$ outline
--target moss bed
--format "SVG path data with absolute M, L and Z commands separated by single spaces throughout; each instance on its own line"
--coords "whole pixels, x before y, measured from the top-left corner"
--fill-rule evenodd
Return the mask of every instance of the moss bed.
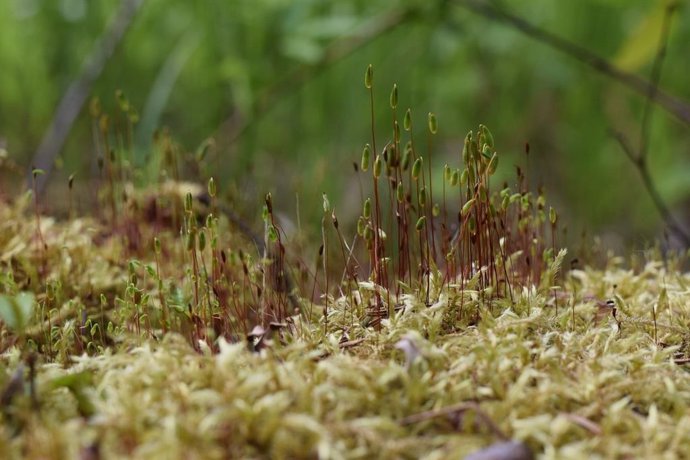
M 273 330 L 256 332 L 249 340 L 220 337 L 212 341 L 191 341 L 182 321 L 177 329 L 164 332 L 148 323 L 163 308 L 158 299 L 193 296 L 187 260 L 178 254 L 179 232 L 143 225 L 137 227 L 140 242 L 159 238 L 168 257 L 158 262 L 163 284 L 144 275 L 158 264 L 151 244 L 124 245 L 122 234 L 134 241 L 125 218 L 115 231 L 96 219 L 76 218 L 61 222 L 42 215 L 36 224 L 28 195 L 11 203 L 0 204 L 0 292 L 7 303 L 29 294 L 36 302 L 25 322 L 3 316 L 1 331 L 0 382 L 2 413 L 0 448 L 3 458 L 147 458 L 428 458 L 494 458 L 481 449 L 511 440 L 522 449 L 519 458 L 677 458 L 690 452 L 690 384 L 688 343 L 690 315 L 690 274 L 680 271 L 681 259 L 663 261 L 654 254 L 625 261 L 612 256 L 604 269 L 564 269 L 557 278 L 559 286 L 514 286 L 513 300 L 484 297 L 470 280 L 461 288 L 453 283 L 433 283 L 430 307 L 413 291 L 397 296 L 395 314 L 370 327 L 367 310 L 362 307 L 379 287 L 362 280 L 353 303 L 351 295 L 329 299 L 328 320 L 314 313 L 323 307 L 310 305 L 313 315 L 294 315 Z M 217 224 L 223 245 L 247 250 L 233 261 L 241 271 L 243 263 L 252 274 L 261 265 L 251 244 L 233 232 L 227 219 Z M 151 295 L 127 310 L 132 270 L 138 271 L 140 295 Z M 132 221 L 141 220 L 142 206 L 129 210 Z M 563 259 L 563 252 L 549 268 L 555 273 Z M 38 244 L 37 225 L 45 245 Z M 139 328 L 131 320 L 136 312 Z

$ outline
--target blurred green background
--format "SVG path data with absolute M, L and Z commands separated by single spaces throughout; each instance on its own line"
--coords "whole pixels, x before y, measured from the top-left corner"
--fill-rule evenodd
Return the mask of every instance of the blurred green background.
M 135 162 L 143 163 L 150 153 L 154 130 L 166 126 L 185 151 L 194 152 L 208 137 L 215 140 L 205 173 L 220 179 L 221 190 L 233 190 L 237 206 L 257 210 L 266 191 L 273 192 L 277 208 L 294 221 L 298 193 L 301 220 L 319 223 L 321 192 L 327 192 L 342 219 L 355 218 L 361 202 L 352 163 L 370 139 L 369 98 L 362 81 L 367 64 L 374 64 L 378 144 L 382 147 L 391 134 L 390 88 L 396 82 L 400 92 L 400 117 L 411 106 L 418 139 L 425 139 L 427 112 L 437 113 L 440 131 L 434 140 L 434 160 L 439 180 L 444 162 L 458 166 L 463 137 L 480 122 L 491 127 L 501 156 L 500 173 L 512 182 L 515 164 L 526 166 L 533 188 L 543 184 L 574 239 L 583 230 L 604 236 L 613 245 L 641 245 L 662 234 L 663 225 L 635 170 L 609 132 L 619 129 L 637 144 L 644 97 L 578 61 L 528 37 L 506 24 L 482 17 L 463 7 L 463 1 L 316 0 L 144 0 L 119 44 L 98 75 L 60 153 L 59 168 L 48 177 L 52 188 L 66 187 L 66 177 L 74 172 L 83 180 L 94 175 L 94 148 L 88 100 L 95 95 L 107 111 L 116 111 L 115 89 L 122 89 L 141 116 L 134 133 Z M 82 76 L 84 64 L 120 9 L 121 2 L 110 0 L 8 0 L 0 2 L 0 144 L 14 161 L 27 170 L 69 84 Z M 566 2 L 505 0 L 491 3 L 601 56 L 627 72 L 648 78 L 654 58 L 666 2 L 653 0 L 582 0 Z M 690 129 L 657 107 L 650 130 L 650 169 L 664 199 L 683 223 L 690 221 Z M 690 8 L 682 1 L 674 19 L 660 87 L 682 100 L 690 101 L 689 79 Z M 525 141 L 532 147 L 528 163 L 523 153 Z

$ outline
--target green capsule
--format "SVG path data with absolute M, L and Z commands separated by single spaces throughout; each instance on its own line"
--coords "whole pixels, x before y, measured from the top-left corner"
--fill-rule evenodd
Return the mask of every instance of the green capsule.
M 470 142 L 470 155 L 472 160 L 476 162 L 480 162 L 481 154 L 479 150 L 478 142 Z
M 502 198 L 501 209 L 505 211 L 508 207 L 510 203 L 510 197 L 506 195 Z
M 217 192 L 216 185 L 215 181 L 213 177 L 211 177 L 208 182 L 208 193 L 210 197 L 215 197 Z
M 392 168 L 396 167 L 399 163 L 398 152 L 395 146 L 395 144 L 391 143 L 386 146 L 385 150 L 385 159 L 389 167 Z
M 371 199 L 367 198 L 365 201 L 363 209 L 363 215 L 365 219 L 369 219 L 371 216 Z
M 397 200 L 399 203 L 403 203 L 405 197 L 404 194 L 403 182 L 398 182 L 396 189 L 396 196 Z
M 380 177 L 382 170 L 382 160 L 380 155 L 377 155 L 375 161 L 374 160 L 373 174 L 375 178 L 376 178 Z
M 272 194 L 269 192 L 268 192 L 265 197 L 265 202 L 267 209 L 268 213 L 271 214 L 273 213 L 272 202 Z
M 412 168 L 412 177 L 414 180 L 418 180 L 422 167 L 422 157 L 418 157 L 415 161 Z
M 145 268 L 146 271 L 149 276 L 155 279 L 157 276 L 156 270 L 155 270 L 153 266 L 149 265 L 146 265 Z
M 465 168 L 462 172 L 460 178 L 460 184 L 462 185 L 466 185 L 468 181 L 468 179 L 469 173 L 467 168 Z
M 450 168 L 448 164 L 445 164 L 444 167 L 444 179 L 446 182 L 450 182 L 452 174 L 451 168 Z
M 364 81 L 366 89 L 371 89 L 373 84 L 373 66 L 370 64 L 367 68 L 366 72 L 365 73 L 365 77 Z
M 361 167 L 362 171 L 367 171 L 369 167 L 370 161 L 371 152 L 371 148 L 369 144 L 366 144 L 363 150 L 361 162 Z
M 432 214 L 435 218 L 436 217 L 440 215 L 440 207 L 438 203 L 435 203 L 432 208 Z
M 196 240 L 196 235 L 194 231 L 191 231 L 187 233 L 186 238 L 186 248 L 188 251 L 192 251 L 194 249 Z
M 401 166 L 403 171 L 405 171 L 409 168 L 412 152 L 412 148 L 411 141 L 408 141 L 404 149 L 404 151 L 401 162 Z
M 555 225 L 557 221 L 557 216 L 556 212 L 554 208 L 550 207 L 549 216 L 550 223 L 553 225 Z
M 492 155 L 492 150 L 489 146 L 487 143 L 483 144 L 482 150 L 481 152 L 484 158 L 488 159 L 487 160 L 491 159 Z
M 423 187 L 419 190 L 418 195 L 418 201 L 420 206 L 423 207 L 426 205 L 426 200 L 427 196 L 426 189 L 427 188 Z
M 206 238 L 205 231 L 204 233 L 203 231 L 199 233 L 198 238 L 198 248 L 200 252 L 204 251 L 206 247 Z
M 457 169 L 455 170 L 454 170 L 451 176 L 450 182 L 451 186 L 455 187 L 456 186 L 458 185 L 460 178 L 460 174 L 458 169 Z
M 473 206 L 475 202 L 475 198 L 468 200 L 463 206 L 461 211 L 461 215 L 464 217 L 465 216 L 471 211 Z
M 431 112 L 429 112 L 428 117 L 428 124 L 429 130 L 432 134 L 436 134 L 438 129 L 437 120 L 435 114 Z
M 154 237 L 154 250 L 156 254 L 160 254 L 161 252 L 161 244 L 160 240 L 156 237 Z
M 324 213 L 326 213 L 330 211 L 331 209 L 330 201 L 329 200 L 326 194 L 327 193 L 322 193 L 323 205 L 323 209 Z
M 480 123 L 479 128 L 484 138 L 484 142 L 488 144 L 490 148 L 494 149 L 494 139 L 491 133 L 488 128 L 484 125 Z
M 426 224 L 426 216 L 421 216 L 417 221 L 415 227 L 417 231 L 419 231 L 423 230 Z
M 472 137 L 472 131 L 470 131 L 466 136 L 464 142 L 463 150 L 462 153 L 462 157 L 463 161 L 466 166 L 469 166 L 471 149 Z
M 396 108 L 398 104 L 398 93 L 397 84 L 394 84 L 390 95 L 390 105 L 392 109 Z
M 408 108 L 405 114 L 403 124 L 404 129 L 409 132 L 410 131 L 412 122 L 411 117 L 411 110 Z

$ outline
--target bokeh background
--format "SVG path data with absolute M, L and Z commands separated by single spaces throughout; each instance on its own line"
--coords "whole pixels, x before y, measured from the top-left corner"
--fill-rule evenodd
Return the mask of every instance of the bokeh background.
M 121 89 L 140 114 L 132 136 L 134 164 L 144 164 L 150 156 L 153 134 L 165 126 L 185 152 L 195 152 L 209 139 L 215 140 L 202 175 L 212 173 L 243 214 L 258 215 L 263 195 L 270 190 L 287 219 L 295 220 L 298 200 L 301 222 L 320 223 L 321 193 L 325 191 L 343 219 L 357 216 L 360 198 L 352 161 L 358 161 L 364 144 L 370 141 L 369 98 L 362 81 L 367 64 L 374 64 L 377 137 L 382 146 L 390 136 L 391 112 L 388 102 L 391 87 L 396 82 L 400 92 L 400 114 L 412 107 L 416 135 L 425 138 L 427 112 L 436 113 L 440 130 L 434 141 L 434 160 L 440 182 L 443 163 L 458 165 L 463 137 L 480 122 L 491 127 L 501 156 L 500 175 L 511 181 L 516 163 L 526 168 L 534 188 L 543 184 L 574 239 L 583 232 L 602 235 L 612 246 L 642 246 L 663 235 L 663 225 L 634 168 L 609 131 L 620 130 L 636 145 L 645 98 L 617 81 L 499 21 L 479 15 L 466 7 L 466 1 L 314 0 L 101 0 L 7 0 L 0 2 L 0 146 L 22 170 L 3 168 L 4 190 L 19 188 L 69 86 L 82 79 L 88 94 L 60 150 L 57 166 L 48 176 L 49 190 L 64 189 L 71 173 L 83 182 L 94 175 L 93 123 L 89 113 L 89 99 L 98 96 L 105 111 L 117 111 L 116 90 Z M 505 0 L 489 3 L 600 56 L 625 72 L 648 78 L 654 61 L 667 0 L 581 0 L 568 2 Z M 690 127 L 657 107 L 650 128 L 649 168 L 664 200 L 683 223 L 690 224 Z M 690 58 L 690 7 L 682 0 L 674 17 L 660 88 L 690 104 Z M 102 69 L 91 69 L 93 84 L 84 80 L 85 68 L 112 31 L 112 22 L 129 6 L 125 30 L 112 55 L 102 57 Z M 143 168 L 139 181 L 158 181 L 157 171 Z M 523 153 L 526 141 L 532 146 L 528 161 Z M 61 200 L 58 193 L 47 195 L 46 202 Z

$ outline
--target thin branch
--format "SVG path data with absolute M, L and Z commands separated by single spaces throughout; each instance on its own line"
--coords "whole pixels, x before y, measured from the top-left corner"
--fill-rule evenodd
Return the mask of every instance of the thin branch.
M 643 184 L 654 205 L 667 226 L 671 230 L 681 239 L 684 245 L 690 246 L 690 235 L 677 220 L 673 215 L 661 196 L 651 176 L 645 157 L 635 153 L 627 138 L 620 132 L 616 131 L 612 131 L 612 135 L 619 143 L 622 149 L 642 178 Z
M 629 141 L 623 133 L 612 130 L 612 134 L 619 143 L 623 151 L 640 175 L 646 190 L 654 205 L 669 229 L 675 233 L 685 246 L 690 246 L 690 235 L 673 215 L 661 196 L 651 175 L 648 164 L 648 142 L 653 109 L 653 101 L 658 92 L 658 87 L 661 77 L 662 66 L 668 44 L 672 17 L 676 10 L 676 5 L 672 3 L 666 8 L 658 47 L 653 66 L 650 79 L 652 85 L 648 91 L 641 121 L 641 131 L 639 151 L 635 152 Z
M 497 8 L 489 3 L 471 0 L 454 0 L 457 5 L 491 20 L 505 23 L 514 29 L 579 61 L 591 67 L 598 72 L 611 78 L 623 84 L 638 93 L 648 98 L 651 93 L 653 102 L 658 104 L 684 124 L 690 125 L 690 104 L 662 90 L 655 88 L 655 84 L 636 75 L 618 69 L 603 58 L 583 47 L 536 26 L 519 17 Z
M 433 419 L 439 417 L 456 417 L 461 415 L 468 411 L 472 411 L 477 415 L 478 419 L 482 421 L 496 437 L 504 441 L 509 439 L 505 433 L 498 426 L 481 408 L 479 404 L 475 402 L 465 402 L 441 408 L 422 412 L 405 417 L 399 423 L 402 425 L 409 425 Z
M 610 135 L 614 137 L 619 143 L 624 153 L 628 158 L 636 167 L 640 167 L 640 157 L 635 151 L 628 139 L 622 132 L 611 129 L 609 131 Z
M 670 3 L 666 8 L 662 24 L 661 34 L 650 77 L 651 86 L 648 92 L 641 122 L 641 130 L 639 156 L 641 161 L 645 162 L 647 157 L 648 149 L 649 134 L 651 126 L 651 120 L 654 105 L 653 102 L 657 93 L 661 77 L 661 73 L 665 57 L 668 44 L 672 18 L 677 6 L 675 3 Z
M 339 348 L 342 349 L 346 349 L 354 347 L 364 342 L 366 340 L 363 338 L 359 338 L 361 339 L 357 339 L 343 342 L 339 343 Z
M 32 163 L 33 167 L 43 169 L 46 173 L 38 177 L 36 183 L 36 191 L 39 195 L 44 189 L 54 164 L 55 159 L 62 149 L 69 133 L 89 94 L 92 86 L 101 74 L 106 64 L 121 41 L 143 3 L 143 0 L 122 0 L 118 11 L 107 29 L 94 46 L 89 56 L 85 61 L 80 74 L 69 86 L 65 92 L 56 109 L 49 127 L 45 133 L 41 143 L 34 155 Z M 29 179 L 29 184 L 32 177 L 30 170 Z

